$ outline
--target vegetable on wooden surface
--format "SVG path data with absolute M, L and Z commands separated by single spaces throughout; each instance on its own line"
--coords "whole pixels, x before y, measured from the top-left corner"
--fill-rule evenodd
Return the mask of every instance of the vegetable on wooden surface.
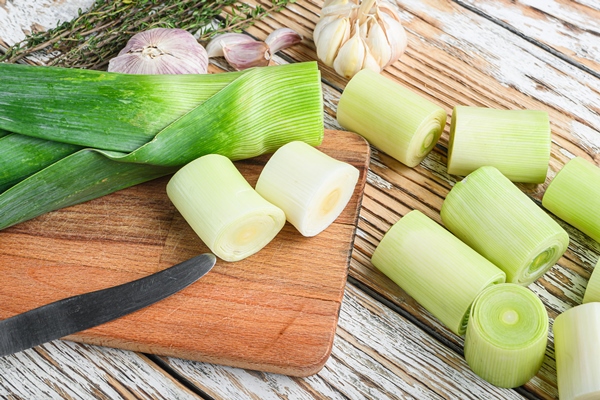
M 516 284 L 504 283 L 487 288 L 476 298 L 471 309 L 466 335 L 464 349 L 466 361 L 474 372 L 487 381 L 499 387 L 512 388 L 525 384 L 538 372 L 543 362 L 547 343 L 549 325 L 547 312 L 543 303 L 535 294 L 525 287 Z
M 491 166 L 485 166 L 478 169 L 456 184 L 447 195 L 442 205 L 441 216 L 444 225 L 460 239 L 504 271 L 507 276 L 507 282 L 529 285 L 554 265 L 567 249 L 569 241 L 568 233 L 497 169 Z
M 260 196 L 251 186 L 227 157 L 215 154 L 209 154 L 194 160 L 179 170 L 169 181 L 166 188 L 168 196 L 190 226 L 215 255 L 226 261 L 239 261 L 257 252 L 269 243 L 284 226 L 286 219 L 283 211 Z
M 596 264 L 593 270 L 584 293 L 584 297 L 583 298 L 582 303 L 596 302 L 600 302 L 600 272 L 596 272 L 600 269 L 600 259 Z
M 551 134 L 548 114 L 544 111 L 530 110 L 502 110 L 487 108 L 463 106 L 457 106 L 453 109 L 448 150 L 448 173 L 456 175 L 467 175 L 482 166 L 491 166 L 495 167 L 513 182 L 541 183 L 545 181 L 550 158 Z
M 599 342 L 600 332 L 600 302 L 591 302 L 570 309 L 562 313 L 556 318 L 553 326 L 558 388 L 560 400 L 590 400 L 600 398 L 600 346 Z
M 262 171 L 256 185 L 256 191 L 267 200 L 282 209 L 285 213 L 287 220 L 304 236 L 310 237 L 317 235 L 333 223 L 347 205 L 353 193 L 359 177 L 359 171 L 350 164 L 335 159 L 313 147 L 303 142 L 296 141 L 287 144 L 278 149 L 268 161 Z
M 406 291 L 412 297 L 456 334 L 461 335 L 465 333 L 471 304 L 481 291 L 491 285 L 505 282 L 505 273 L 466 245 L 446 230 L 418 210 L 413 210 L 396 222 L 385 235 L 373 253 L 372 260 L 373 265 Z
M 337 111 L 337 119 L 341 126 L 363 136 L 372 144 L 381 150 L 409 167 L 413 167 L 419 164 L 433 148 L 442 134 L 446 121 L 447 115 L 444 109 L 397 83 L 370 70 L 362 70 L 351 79 L 341 95 Z
M 101 196 L 123 188 L 174 172 L 179 167 L 203 155 L 214 153 L 236 160 L 271 152 L 291 141 L 304 141 L 315 146 L 321 143 L 323 136 L 323 108 L 319 70 L 315 62 L 309 62 L 253 69 L 235 73 L 192 75 L 138 75 L 20 65 L 0 64 L 0 73 L 3 77 L 3 90 L 0 94 L 0 129 L 48 140 L 86 147 L 45 167 L 38 163 L 41 169 L 0 194 L 0 230 L 46 212 Z
M 575 157 L 567 162 L 550 183 L 543 196 L 542 201 L 543 206 L 558 217 L 586 234 L 596 241 L 600 242 L 600 168 L 594 164 L 581 157 Z

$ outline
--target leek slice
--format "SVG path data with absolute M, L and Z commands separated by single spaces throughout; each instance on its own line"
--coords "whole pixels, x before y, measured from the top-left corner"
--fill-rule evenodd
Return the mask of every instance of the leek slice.
M 215 255 L 226 261 L 238 261 L 256 253 L 272 240 L 285 224 L 285 215 L 283 211 L 260 196 L 250 185 L 227 157 L 210 153 L 193 161 L 182 168 L 171 178 L 167 185 L 167 193 L 170 199 L 195 232 Z
M 596 272 L 600 269 L 600 259 L 596 264 L 588 282 L 583 298 L 582 303 L 596 302 L 600 302 L 600 272 Z
M 490 262 L 470 248 L 442 227 L 419 211 L 413 210 L 396 222 L 385 235 L 373 253 L 372 264 L 391 279 L 456 334 L 461 335 L 465 333 L 471 304 L 479 293 L 485 288 L 505 281 L 505 274 Z M 436 245 L 432 252 L 432 243 Z
M 544 194 L 542 201 L 543 206 L 558 217 L 586 234 L 596 241 L 600 242 L 600 168 L 581 157 L 575 157 L 567 162 L 550 183 Z
M 555 320 L 553 328 L 559 398 L 563 400 L 591 400 L 600 398 L 600 303 L 593 302 L 574 307 L 560 314 Z
M 510 388 L 518 387 L 529 381 L 539 370 L 543 362 L 547 342 L 549 322 L 547 312 L 541 300 L 527 288 L 515 284 L 505 283 L 485 289 L 475 300 L 472 307 L 466 333 L 464 352 L 467 363 L 478 376 L 499 387 Z
M 351 79 L 342 93 L 337 110 L 337 119 L 341 126 L 362 135 L 373 145 L 409 167 L 413 167 L 419 164 L 433 148 L 442 134 L 447 118 L 446 112 L 440 107 L 399 84 L 381 75 L 370 70 L 362 70 Z
M 285 212 L 286 218 L 303 236 L 311 237 L 317 235 L 325 229 L 339 216 L 350 200 L 359 177 L 359 171 L 351 165 L 337 160 L 325 154 L 313 147 L 303 142 L 295 141 L 287 144 L 278 149 L 266 164 L 260 175 L 256 185 L 256 191 L 267 200 L 280 208 Z
M 548 114 L 544 111 L 530 110 L 501 110 L 486 108 L 462 106 L 458 106 L 453 109 L 448 150 L 448 173 L 456 175 L 467 175 L 480 167 L 488 165 L 495 167 L 513 182 L 541 183 L 545 181 L 550 158 L 551 142 L 551 132 Z
M 441 216 L 444 225 L 453 233 L 464 242 L 504 271 L 508 282 L 528 285 L 546 272 L 566 251 L 569 241 L 568 234 L 549 216 L 499 171 L 494 167 L 486 166 L 478 169 L 456 184 L 448 194 L 442 205 Z

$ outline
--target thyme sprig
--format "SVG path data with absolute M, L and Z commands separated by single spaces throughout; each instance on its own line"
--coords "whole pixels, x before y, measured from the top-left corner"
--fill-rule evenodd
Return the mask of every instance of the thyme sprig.
M 37 53 L 39 58 L 44 58 L 47 65 L 93 69 L 103 69 L 111 58 L 115 56 L 125 45 L 128 39 L 135 33 L 156 27 L 185 29 L 196 35 L 201 42 L 219 33 L 242 31 L 272 13 L 277 12 L 296 0 L 271 0 L 270 6 L 254 5 L 234 0 L 97 0 L 87 13 L 80 10 L 78 16 L 71 21 L 60 23 L 54 28 L 46 31 L 29 35 L 25 40 L 10 47 L 0 59 L 6 62 L 16 62 Z

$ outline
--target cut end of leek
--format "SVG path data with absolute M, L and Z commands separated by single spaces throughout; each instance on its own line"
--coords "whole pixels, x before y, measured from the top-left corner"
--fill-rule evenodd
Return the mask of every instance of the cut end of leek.
M 359 171 L 351 165 L 332 158 L 304 142 L 296 141 L 287 144 L 278 149 L 268 161 L 260 175 L 256 185 L 256 191 L 267 200 L 283 210 L 288 221 L 303 235 L 308 237 L 317 235 L 329 226 L 341 213 L 348 203 L 353 193 L 359 177 Z
M 445 111 L 440 107 L 399 84 L 381 75 L 370 70 L 361 70 L 349 82 L 343 92 L 338 105 L 337 118 L 340 125 L 363 136 L 372 144 L 409 167 L 413 167 L 419 164 L 433 148 L 439 139 L 445 126 L 447 115 Z
M 507 282 L 529 285 L 554 265 L 567 249 L 569 241 L 568 234 L 549 216 L 497 169 L 491 166 L 486 166 L 477 169 L 455 185 L 444 200 L 441 211 L 441 217 L 445 226 L 459 238 L 504 271 L 507 276 Z
M 600 243 L 600 195 L 600 168 L 594 164 L 581 157 L 575 157 L 568 162 L 558 173 L 550 183 L 544 194 L 542 201 L 543 206 L 558 217 L 586 234 Z
M 415 210 L 408 213 L 391 227 L 373 253 L 372 264 L 397 284 L 457 335 L 465 334 L 471 303 L 485 287 L 505 281 L 505 275 L 502 271 L 421 212 Z M 432 252 L 432 242 L 435 248 Z
M 448 150 L 448 173 L 456 175 L 467 175 L 482 166 L 492 166 L 496 168 L 512 182 L 541 183 L 545 181 L 547 173 L 551 147 L 551 132 L 548 114 L 544 111 L 530 110 L 502 110 L 486 108 L 462 106 L 458 106 L 453 109 Z
M 187 222 L 214 254 L 225 261 L 238 261 L 258 252 L 272 240 L 285 224 L 285 215 L 283 211 L 260 196 L 248 183 L 229 159 L 220 155 L 212 154 L 196 159 L 179 170 L 167 184 L 167 194 Z
M 513 284 L 500 284 L 485 289 L 476 299 L 472 306 L 465 341 L 465 359 L 473 371 L 483 379 L 499 387 L 510 388 L 521 386 L 532 378 L 539 370 L 543 362 L 547 342 L 548 328 L 548 317 L 545 307 L 539 298 L 527 288 Z
M 584 295 L 582 303 L 600 302 L 600 272 L 596 272 L 600 269 L 600 259 L 596 264 L 594 269 L 588 282 Z
M 563 400 L 591 400 L 600 398 L 600 346 L 598 342 L 600 335 L 600 303 L 592 302 L 571 308 L 558 316 L 555 320 L 553 328 L 559 398 Z

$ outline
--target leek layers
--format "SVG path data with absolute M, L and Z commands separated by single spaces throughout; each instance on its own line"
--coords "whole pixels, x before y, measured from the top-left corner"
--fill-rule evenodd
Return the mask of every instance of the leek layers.
M 600 303 L 592 302 L 569 309 L 558 316 L 555 320 L 553 328 L 554 332 L 554 342 L 559 396 L 560 400 L 590 400 L 600 398 Z
M 287 220 L 304 236 L 314 236 L 326 229 L 340 214 L 350 200 L 359 177 L 359 171 L 351 165 L 337 160 L 325 154 L 313 147 L 303 142 L 296 141 L 287 144 L 278 149 L 269 160 L 263 169 L 256 184 L 256 191 L 267 200 L 280 208 L 285 212 Z
M 528 285 L 551 268 L 567 249 L 569 238 L 566 232 L 548 215 L 494 167 L 488 166 L 479 168 L 453 187 L 444 201 L 441 210 L 441 217 L 445 226 L 460 239 L 505 272 L 508 282 Z
M 409 167 L 413 167 L 419 164 L 434 147 L 442 133 L 447 119 L 447 114 L 442 108 L 397 83 L 386 78 L 370 70 L 362 70 L 351 79 L 344 90 L 338 105 L 337 118 L 341 126 L 362 135 L 372 144 Z
M 521 386 L 532 378 L 539 370 L 543 362 L 548 337 L 548 315 L 542 302 L 535 294 L 525 287 L 513 284 L 500 284 L 486 289 L 477 297 L 472 307 L 466 333 L 464 352 L 466 361 L 474 372 L 487 381 L 499 387 L 510 388 Z
M 484 166 L 494 166 L 508 178 L 514 182 L 541 183 L 545 181 L 550 157 L 551 143 L 551 133 L 548 114 L 544 111 L 528 110 L 501 110 L 486 108 L 458 106 L 453 109 L 448 152 L 448 173 L 456 175 L 467 175 L 478 168 Z
M 192 228 L 215 255 L 226 261 L 237 261 L 256 253 L 272 240 L 285 224 L 285 216 L 284 212 L 264 199 L 254 190 L 228 158 L 220 155 L 210 154 L 199 158 L 180 169 L 171 179 L 167 185 L 167 195 Z
M 467 325 L 469 310 L 473 301 L 482 290 L 490 285 L 505 282 L 505 274 L 495 266 L 466 245 L 442 227 L 419 211 L 413 210 L 396 222 L 384 236 L 374 252 L 372 258 L 372 264 L 392 280 L 456 334 L 463 335 Z
M 600 272 L 597 271 L 600 269 L 600 259 L 596 264 L 588 282 L 583 298 L 582 303 L 596 302 L 600 302 Z
M 550 183 L 542 199 L 543 206 L 557 216 L 600 243 L 600 168 L 588 161 L 580 157 L 575 157 L 566 163 Z

